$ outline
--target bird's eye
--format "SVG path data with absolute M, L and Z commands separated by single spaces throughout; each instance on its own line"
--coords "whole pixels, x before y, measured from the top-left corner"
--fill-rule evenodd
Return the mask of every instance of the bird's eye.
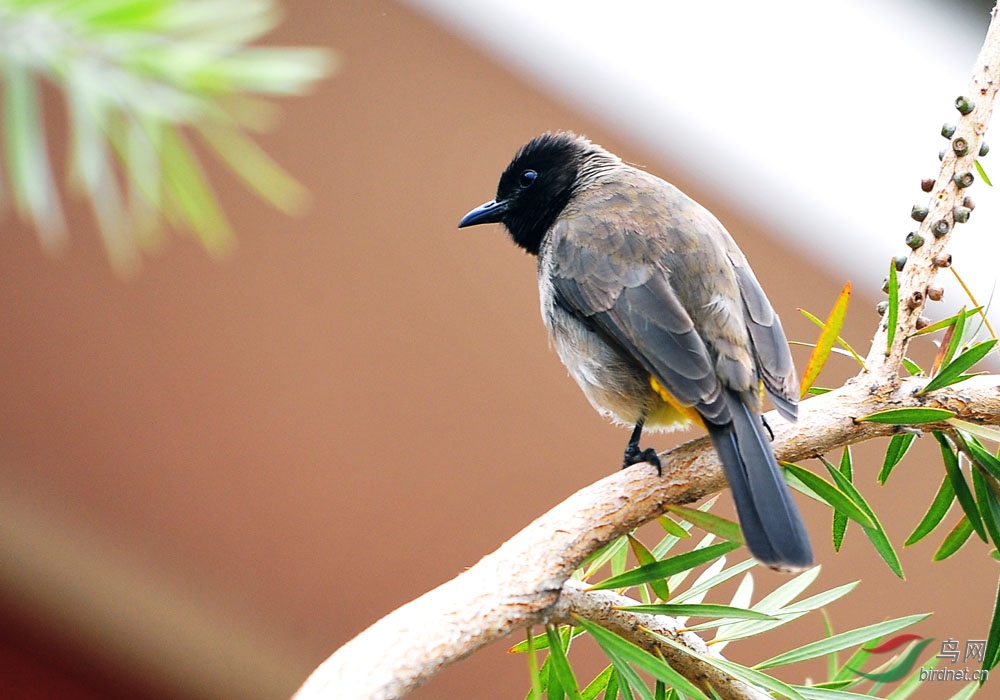
M 537 179 L 537 172 L 528 168 L 519 175 L 519 184 L 521 188 L 527 188 Z

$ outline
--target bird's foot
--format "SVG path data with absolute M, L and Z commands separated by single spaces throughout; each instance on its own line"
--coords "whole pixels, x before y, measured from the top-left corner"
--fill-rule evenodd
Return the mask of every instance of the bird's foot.
M 762 413 L 760 417 L 762 423 L 764 427 L 767 431 L 769 435 L 772 442 L 774 441 L 774 433 L 771 427 L 766 419 Z
M 652 465 L 656 468 L 658 475 L 662 475 L 662 468 L 661 461 L 655 449 L 651 448 L 641 449 L 638 444 L 630 443 L 625 450 L 623 462 L 623 469 L 639 463 L 648 463 Z

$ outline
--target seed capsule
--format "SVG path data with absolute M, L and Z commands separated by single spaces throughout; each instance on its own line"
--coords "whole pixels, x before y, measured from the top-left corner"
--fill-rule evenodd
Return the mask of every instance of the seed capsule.
M 919 222 L 923 221 L 927 216 L 929 212 L 928 207 L 921 205 L 913 205 L 911 212 L 911 218 Z
M 961 95 L 960 97 L 956 98 L 955 105 L 956 109 L 964 116 L 972 112 L 975 106 L 974 101 L 969 98 Z
M 953 180 L 959 188 L 965 188 L 971 186 L 974 182 L 974 175 L 968 171 L 957 173 L 953 176 Z
M 953 208 L 953 217 L 956 223 L 966 223 L 968 220 L 972 210 L 967 207 L 959 205 Z
M 930 325 L 930 320 L 924 316 L 920 316 L 917 320 L 915 326 L 917 330 L 921 330 L 926 327 Z
M 956 155 L 960 157 L 967 155 L 969 151 L 969 145 L 967 140 L 963 137 L 957 137 L 952 142 L 952 148 Z
M 889 286 L 888 281 L 888 277 L 884 278 L 883 277 L 883 281 L 881 289 L 882 292 L 887 294 Z
M 907 299 L 907 307 L 912 310 L 918 307 L 923 303 L 924 299 L 924 294 L 919 291 L 914 291 Z
M 941 219 L 933 223 L 932 230 L 935 237 L 939 238 L 947 235 L 950 230 L 950 224 L 946 219 Z
M 962 202 L 962 206 L 966 207 L 971 211 L 975 209 L 975 204 L 972 198 L 968 196 L 965 196 Z
M 955 133 L 957 129 L 956 125 L 949 123 L 943 123 L 941 130 L 941 134 L 944 138 L 951 139 Z
M 876 307 L 876 311 L 880 316 L 884 316 L 887 310 L 888 306 L 888 301 L 884 300 L 878 303 Z
M 982 142 L 980 147 L 979 154 L 978 152 L 979 157 L 985 157 L 989 152 L 989 146 L 986 142 Z
M 944 291 L 943 287 L 939 286 L 929 286 L 927 290 L 927 296 L 929 300 L 936 301 L 941 301 L 943 297 Z
M 933 257 L 932 261 L 935 267 L 942 268 L 947 268 L 951 266 L 952 262 L 952 255 L 949 253 L 941 253 Z
M 933 189 L 936 182 L 933 178 L 928 178 L 921 181 L 921 190 L 926 193 L 930 193 Z
M 905 243 L 912 249 L 916 249 L 923 245 L 924 239 L 916 232 L 910 232 L 905 239 Z
M 894 266 L 897 271 L 902 271 L 904 268 L 907 260 L 907 256 L 900 255 L 893 258 L 893 262 Z

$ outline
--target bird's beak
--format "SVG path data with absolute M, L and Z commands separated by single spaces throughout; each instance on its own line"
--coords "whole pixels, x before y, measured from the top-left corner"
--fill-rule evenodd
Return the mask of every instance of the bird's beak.
M 458 225 L 459 228 L 488 223 L 497 223 L 501 222 L 506 212 L 508 206 L 506 201 L 498 201 L 494 200 L 485 203 L 469 212 L 462 218 Z

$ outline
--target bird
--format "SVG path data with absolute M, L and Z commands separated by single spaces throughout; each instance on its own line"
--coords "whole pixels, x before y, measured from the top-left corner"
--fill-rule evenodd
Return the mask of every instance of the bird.
M 697 424 L 706 428 L 729 483 L 747 548 L 758 561 L 779 571 L 800 571 L 814 562 L 808 534 L 775 457 L 762 413 L 765 392 L 778 413 L 790 422 L 797 419 L 799 383 L 781 322 L 734 239 L 714 215 L 670 183 L 630 164 L 584 137 L 568 131 L 544 132 L 521 147 L 502 173 L 493 199 L 467 212 L 457 227 L 502 223 L 515 244 L 536 258 L 541 312 L 553 348 L 595 409 L 616 423 L 633 427 L 623 457 L 623 467 L 646 462 L 662 471 L 656 449 L 639 447 L 643 431 L 666 431 Z

